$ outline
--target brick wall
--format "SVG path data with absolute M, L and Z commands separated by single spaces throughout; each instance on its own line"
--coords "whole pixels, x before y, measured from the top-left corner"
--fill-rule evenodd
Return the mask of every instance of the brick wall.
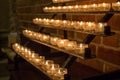
M 112 31 L 116 32 L 116 34 L 112 36 L 104 37 L 100 36 L 96 36 L 96 38 L 90 43 L 90 47 L 92 51 L 92 53 L 96 55 L 96 57 L 95 59 L 91 59 L 87 60 L 77 59 L 80 63 L 87 65 L 101 71 L 105 72 L 109 72 L 115 70 L 120 69 L 120 14 L 115 14 L 108 22 L 108 23 L 111 27 Z M 42 8 L 48 4 L 51 4 L 50 0 L 17 0 L 17 15 L 19 23 L 19 28 L 23 26 L 26 26 L 27 28 L 34 29 L 38 30 L 38 28 L 34 26 L 34 24 L 30 22 L 34 18 L 39 17 L 44 18 L 42 17 L 49 18 L 53 15 L 49 14 L 40 14 L 43 12 L 42 9 Z M 98 21 L 105 15 L 103 14 L 96 15 L 92 14 L 94 15 L 67 15 L 67 19 L 77 20 L 92 21 Z M 79 41 L 80 41 L 84 40 L 87 35 L 85 34 L 76 32 L 68 31 L 68 37 L 69 39 L 73 39 Z M 71 3 L 67 5 L 75 4 L 87 4 L 95 2 L 93 3 L 108 2 L 114 2 L 117 0 L 82 0 L 78 3 L 78 2 Z M 62 37 L 63 37 L 63 31 L 61 30 L 52 29 L 46 28 L 45 32 L 46 31 L 51 33 L 51 35 L 56 35 Z M 58 19 L 61 19 L 61 15 L 59 15 L 54 18 Z

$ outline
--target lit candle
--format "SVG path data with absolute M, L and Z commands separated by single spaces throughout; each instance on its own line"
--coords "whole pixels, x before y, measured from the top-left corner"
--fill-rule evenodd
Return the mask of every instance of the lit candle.
M 35 53 L 32 53 L 31 57 L 30 55 L 30 61 L 31 59 L 34 63 L 34 59 L 35 59 L 39 57 L 39 55 Z
M 60 67 L 59 64 L 51 64 L 51 65 L 47 67 L 47 73 L 52 76 L 56 73 L 56 70 Z
M 85 53 L 85 49 L 84 44 L 81 43 L 79 44 L 78 45 L 75 52 L 78 54 L 82 54 Z
M 33 19 L 33 23 L 38 24 L 38 18 L 34 18 L 36 19 Z
M 79 7 L 80 6 L 77 5 L 73 6 L 73 12 L 78 12 Z
M 46 60 L 42 66 L 43 70 L 47 71 L 48 69 L 48 67 L 52 66 L 50 65 L 54 63 L 53 60 Z
M 91 11 L 97 11 L 97 9 L 98 5 L 96 4 L 91 4 Z
M 54 26 L 56 27 L 60 27 L 61 25 L 61 21 L 59 20 L 55 20 L 55 22 Z
M 83 8 L 82 11 L 84 12 L 88 11 L 89 7 L 88 9 L 88 5 L 83 5 L 82 8 Z
M 74 10 L 73 6 L 68 6 L 68 12 L 74 12 Z
M 50 43 L 53 45 L 57 45 L 59 38 L 57 37 L 51 37 L 50 39 Z
M 36 40 L 40 40 L 42 38 L 42 34 L 38 33 L 36 39 Z
M 118 1 L 119 2 L 112 3 L 112 8 L 117 11 L 120 11 L 120 2 Z
M 38 20 L 38 24 L 42 24 L 42 19 L 40 17 Z
M 68 8 L 69 7 L 63 6 L 61 12 L 68 12 Z
M 63 25 L 61 26 L 65 28 L 66 26 L 67 28 L 67 22 L 68 21 L 64 20 L 62 22 Z
M 51 8 L 52 12 L 56 12 L 56 7 L 52 6 L 54 7 Z
M 104 31 L 104 27 L 106 26 L 102 23 L 98 23 L 95 29 L 95 32 L 98 33 L 103 33 Z
M 61 6 L 58 6 L 56 10 L 58 11 L 56 12 L 61 12 L 62 8 Z
M 66 49 L 67 50 L 71 50 L 69 51 L 75 50 L 76 46 L 77 48 L 77 43 L 74 41 L 70 41 L 66 42 L 65 50 Z
M 59 48 L 65 48 L 66 44 L 69 40 L 65 39 L 59 39 L 58 42 L 58 44 L 57 44 Z
M 100 3 L 102 4 L 98 4 L 98 7 L 99 11 L 109 11 L 111 6 L 110 7 L 110 3 Z
M 50 39 L 49 41 L 50 37 L 49 35 L 43 35 L 42 37 L 42 41 L 45 42 L 49 43 Z
M 45 57 L 43 56 L 39 56 L 40 62 L 39 64 L 42 65 L 44 65 L 45 61 Z
M 75 29 L 83 31 L 83 30 L 85 26 L 85 22 L 81 21 L 77 23 L 79 24 L 76 26 L 74 26 Z
M 57 80 L 64 80 L 64 75 L 67 74 L 67 69 L 65 68 L 58 68 L 55 74 L 54 75 L 54 79 Z
M 56 20 L 52 19 L 50 21 L 50 25 L 53 26 L 54 26 L 55 22 L 54 21 Z

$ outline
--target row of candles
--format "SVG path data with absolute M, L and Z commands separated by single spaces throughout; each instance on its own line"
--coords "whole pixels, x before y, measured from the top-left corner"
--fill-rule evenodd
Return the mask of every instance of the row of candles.
M 78 5 L 66 6 L 56 6 L 48 7 L 44 7 L 43 10 L 45 12 L 90 12 L 103 11 L 109 11 L 111 8 L 115 10 L 120 11 L 120 2 L 116 2 L 112 3 L 101 3 L 97 4 L 93 3 L 95 4 L 82 5 Z
M 74 54 L 77 54 L 82 56 L 83 55 L 84 55 L 86 47 L 87 48 L 88 48 L 88 44 L 80 43 L 75 42 L 77 41 L 71 41 L 67 39 L 63 39 L 58 37 L 53 37 L 48 35 L 35 32 L 28 30 L 24 30 L 23 33 L 25 36 L 33 39 L 36 40 L 43 42 L 48 43 L 54 46 L 56 46 L 62 49 L 72 52 L 74 52 Z
M 17 43 L 16 43 L 12 45 L 13 49 L 20 55 L 26 59 L 28 60 L 26 61 L 28 61 L 36 66 L 45 72 L 47 72 L 45 73 L 53 78 L 53 80 L 64 80 L 64 75 L 68 74 L 67 73 L 67 69 L 65 68 L 61 68 L 59 64 L 54 63 L 54 61 L 52 60 L 47 60 L 46 61 L 45 56 L 40 56 L 36 53 L 28 48 L 21 45 Z
M 35 18 L 34 20 L 33 18 L 33 23 L 36 24 L 40 25 L 44 25 L 48 27 L 61 28 L 66 29 L 64 28 L 69 29 L 73 29 L 85 32 L 98 33 L 104 33 L 105 26 L 107 26 L 107 23 L 98 22 L 100 23 L 96 22 L 90 22 L 80 21 L 76 21 L 62 20 L 49 19 L 43 18 L 44 19 L 40 18 Z
M 52 0 L 54 4 L 55 3 L 58 3 L 71 1 L 73 0 Z

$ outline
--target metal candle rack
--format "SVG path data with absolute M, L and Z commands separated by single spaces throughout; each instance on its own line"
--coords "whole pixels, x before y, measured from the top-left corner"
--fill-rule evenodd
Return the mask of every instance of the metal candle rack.
M 72 63 L 78 58 L 76 57 L 71 55 L 69 56 L 68 57 L 62 65 L 62 67 L 64 67 L 69 68 Z M 114 12 L 111 8 L 111 10 L 104 15 L 104 17 L 98 22 L 108 22 L 114 14 Z M 88 34 L 87 36 L 83 41 L 83 43 L 87 44 L 91 44 L 89 43 L 97 36 L 93 34 Z M 115 34 L 114 32 L 112 33 L 111 34 L 110 27 L 111 26 L 105 26 L 105 32 L 104 30 L 105 36 L 109 35 L 108 36 Z M 87 58 L 91 58 L 96 56 L 91 56 L 91 50 L 88 48 L 85 49 L 85 53 L 84 57 Z M 67 39 L 68 37 L 67 30 L 63 30 L 64 32 L 64 38 Z M 66 15 L 64 12 L 62 15 L 62 20 L 66 20 L 67 18 L 66 19 Z M 70 76 L 69 75 L 65 75 L 65 80 L 69 80 Z M 57 16 L 57 13 L 56 13 L 52 15 L 51 18 L 52 19 L 54 19 L 55 16 Z M 42 27 L 40 27 L 42 28 L 38 31 L 41 32 L 46 28 Z M 63 3 L 62 2 L 63 6 L 67 4 Z M 117 0 L 119 1 L 120 1 L 120 0 Z

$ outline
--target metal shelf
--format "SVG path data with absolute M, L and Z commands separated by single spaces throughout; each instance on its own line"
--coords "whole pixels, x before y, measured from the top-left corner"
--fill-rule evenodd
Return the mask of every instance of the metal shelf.
M 43 42 L 36 40 L 30 39 L 29 37 L 29 39 L 33 41 L 41 44 L 49 47 L 55 49 L 59 51 L 62 51 L 63 52 L 71 55 L 79 58 L 84 59 L 94 58 L 96 56 L 92 56 L 90 53 L 90 49 L 88 48 L 85 49 L 85 53 L 83 54 L 76 54 L 75 51 L 68 51 L 62 48 L 58 48 L 57 46 L 52 45 L 48 43 Z
M 88 32 L 78 30 L 74 29 L 72 29 L 64 28 L 64 29 L 59 27 L 55 27 L 42 25 L 38 25 L 41 27 L 43 27 L 43 26 L 47 28 L 49 28 L 58 29 L 71 31 L 78 32 L 82 33 L 95 35 L 100 36 L 110 36 L 115 34 L 115 32 L 108 31 L 110 32 L 108 33 L 106 33 L 107 30 L 104 31 L 104 33 L 100 33 Z
M 41 66 L 36 65 L 25 57 L 25 56 L 22 55 L 17 53 L 19 55 L 24 59 L 31 64 L 36 68 L 41 71 L 46 75 L 53 80 L 53 78 L 46 73 L 42 68 L 39 67 Z
M 110 13 L 108 14 L 120 13 L 120 11 L 115 11 L 111 10 L 113 11 L 95 11 L 91 12 L 93 11 L 89 12 L 44 12 L 44 14 L 65 14 L 78 15 L 83 14 L 81 15 L 85 14 L 83 15 L 88 14 L 86 15 L 91 14 L 103 14 Z

